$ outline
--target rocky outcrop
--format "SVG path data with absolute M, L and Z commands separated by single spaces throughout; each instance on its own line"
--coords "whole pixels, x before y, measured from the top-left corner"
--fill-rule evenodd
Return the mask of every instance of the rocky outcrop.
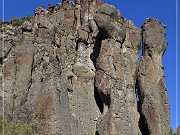
M 165 26 L 164 26 L 158 21 L 152 18 L 150 18 L 146 20 L 142 27 L 143 44 L 143 48 L 142 53 L 143 53 L 141 61 L 139 68 L 139 73 L 138 77 L 140 97 L 140 106 L 141 120 L 141 124 L 145 126 L 143 130 L 143 132 L 154 135 L 159 134 L 168 134 L 170 130 L 169 106 L 167 97 L 166 92 L 167 90 L 165 86 L 164 75 L 164 68 L 162 64 L 162 55 L 164 54 L 166 47 L 167 43 L 165 39 Z
M 136 135 L 140 134 L 147 135 L 168 135 L 170 130 L 169 119 L 169 108 L 164 81 L 164 77 L 163 68 L 161 60 L 166 47 L 164 27 L 159 21 L 151 18 L 147 20 L 141 29 L 137 28 L 132 21 L 126 19 L 112 6 L 102 2 L 101 0 L 76 0 L 75 3 L 66 0 L 54 6 L 50 4 L 46 10 L 43 6 L 35 10 L 35 15 L 30 22 L 26 22 L 21 26 L 14 27 L 10 24 L 4 24 L 0 37 L 0 48 L 3 52 L 0 56 L 0 69 L 2 73 L 0 81 L 1 88 L 0 103 L 2 110 L 0 110 L 0 116 L 6 124 L 0 123 L 4 132 L 10 135 L 28 134 L 33 135 L 117 135 Z M 138 65 L 139 53 L 143 39 L 143 53 L 140 65 Z M 13 126 L 18 128 L 12 128 Z
M 122 16 L 116 11 L 114 7 L 103 4 L 95 16 L 95 20 L 98 26 L 104 33 L 100 35 L 105 37 L 102 38 L 99 56 L 96 63 L 96 69 L 95 84 L 96 88 L 99 93 L 103 103 L 103 114 L 97 124 L 98 133 L 101 135 L 106 135 L 113 134 L 115 135 L 120 133 L 125 135 L 126 134 L 137 135 L 139 131 L 138 123 L 139 119 L 139 115 L 137 110 L 136 95 L 135 91 L 136 77 L 138 62 L 138 54 L 140 46 L 141 36 L 140 30 L 134 26 L 132 22 L 124 20 Z

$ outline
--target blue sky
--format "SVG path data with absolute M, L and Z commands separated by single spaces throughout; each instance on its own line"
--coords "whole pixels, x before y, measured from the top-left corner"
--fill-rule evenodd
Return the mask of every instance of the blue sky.
M 168 94 L 170 103 L 171 121 L 171 126 L 174 130 L 176 127 L 176 20 L 175 22 L 176 16 L 176 1 L 174 0 L 103 0 L 106 2 L 115 6 L 121 13 L 126 19 L 130 19 L 131 20 L 139 27 L 144 23 L 145 19 L 149 17 L 153 17 L 159 20 L 166 25 L 167 25 L 167 31 L 166 29 L 167 34 L 166 37 L 168 42 L 168 46 L 165 54 L 163 59 L 163 63 L 165 67 L 166 85 L 168 90 Z M 43 4 L 46 8 L 49 3 L 54 4 L 55 4 L 61 1 L 59 0 L 4 0 L 5 2 L 5 20 L 8 20 L 14 16 L 21 17 L 28 13 L 32 16 L 34 14 L 34 10 Z M 1 0 L 0 7 L 2 7 L 2 0 Z M 2 11 L 1 9 L 0 14 L 1 15 L 2 15 Z M 179 105 L 178 109 L 179 107 L 180 109 L 180 103 Z M 180 117 L 177 119 L 180 120 Z M 180 98 L 180 93 L 179 96 Z M 180 126 L 180 121 L 179 124 Z

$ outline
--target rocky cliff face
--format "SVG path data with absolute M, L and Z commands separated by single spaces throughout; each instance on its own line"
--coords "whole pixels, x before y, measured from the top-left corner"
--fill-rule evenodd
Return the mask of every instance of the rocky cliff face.
M 162 56 L 166 48 L 165 31 L 165 27 L 157 20 L 150 18 L 146 20 L 141 29 L 137 28 L 132 21 L 125 19 L 114 7 L 99 0 L 77 0 L 73 3 L 67 0 L 62 3 L 54 6 L 49 5 L 48 9 L 41 7 L 37 9 L 31 22 L 25 22 L 22 26 L 14 27 L 9 24 L 4 24 L 4 29 L 1 33 L 0 38 L 1 42 L 0 69 L 2 72 L 0 82 L 1 88 L 0 103 L 1 107 L 0 116 L 3 121 L 1 130 L 9 135 L 103 135 L 168 135 L 170 130 L 169 113 L 169 108 L 164 79 L 164 72 L 162 62 Z M 138 65 L 139 52 L 142 46 L 142 52 L 141 61 Z

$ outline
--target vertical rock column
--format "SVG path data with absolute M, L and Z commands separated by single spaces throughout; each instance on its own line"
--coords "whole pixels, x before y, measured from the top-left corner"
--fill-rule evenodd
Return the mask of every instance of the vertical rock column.
M 138 58 L 137 56 L 139 51 L 141 35 L 140 34 L 140 30 L 134 26 L 132 22 L 124 20 L 122 16 L 115 9 L 115 8 L 104 3 L 99 9 L 94 17 L 99 29 L 102 38 L 101 45 L 99 52 L 99 57 L 97 58 L 96 67 L 95 84 L 97 91 L 98 91 L 103 103 L 103 112 L 97 123 L 97 133 L 100 135 L 137 135 L 139 131 L 138 123 L 139 119 L 139 115 L 137 111 L 137 107 L 135 90 L 136 76 L 136 72 L 138 65 Z
M 169 111 L 169 106 L 168 101 L 165 84 L 164 77 L 164 68 L 162 64 L 162 57 L 165 51 L 167 43 L 165 39 L 165 27 L 158 21 L 152 18 L 148 18 L 142 27 L 143 45 L 143 52 L 138 74 L 139 78 L 140 98 L 140 112 L 141 114 L 140 125 L 142 133 L 148 135 L 148 134 L 153 135 L 168 135 L 170 130 Z
M 76 3 L 76 9 L 75 13 L 76 17 L 76 22 L 77 36 L 76 47 L 77 47 L 75 64 L 72 66 L 72 70 L 76 82 L 74 83 L 72 82 L 73 85 L 71 95 L 70 101 L 70 105 L 72 113 L 73 118 L 77 121 L 76 125 L 76 133 L 72 133 L 74 134 L 81 135 L 88 135 L 95 134 L 96 126 L 96 121 L 100 113 L 95 101 L 94 94 L 94 85 L 95 69 L 93 63 L 91 59 L 91 54 L 93 51 L 94 43 L 92 35 L 92 33 L 97 33 L 94 31 L 98 31 L 96 24 L 90 26 L 89 9 L 91 2 L 87 0 L 77 0 Z M 93 24 L 93 20 L 92 23 L 90 24 Z

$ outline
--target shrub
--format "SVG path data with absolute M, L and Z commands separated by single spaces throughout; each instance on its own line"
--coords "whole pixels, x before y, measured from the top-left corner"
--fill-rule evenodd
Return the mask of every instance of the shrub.
M 31 19 L 30 15 L 29 14 L 25 15 L 25 16 L 21 18 L 13 17 L 10 22 L 11 22 L 13 26 L 20 26 L 26 21 L 30 21 Z
M 1 30 L 3 23 L 3 21 L 0 17 L 0 28 Z
M 39 120 L 41 120 L 45 118 L 45 116 L 43 112 L 39 112 L 34 114 L 34 119 Z
M 24 21 L 30 21 L 31 19 L 30 15 L 28 14 L 27 14 L 21 19 Z
M 30 124 L 28 123 L 26 123 L 22 121 L 10 120 L 10 118 L 6 117 L 4 117 L 4 121 L 3 122 L 5 123 L 2 123 L 2 117 L 0 118 L 1 122 L 0 126 L 2 126 L 0 127 L 4 126 L 4 134 L 3 133 L 2 129 L 1 127 L 0 133 L 0 135 L 17 135 L 15 134 L 22 135 L 23 135 L 27 133 L 31 133 L 32 132 L 32 128 Z
M 0 25 L 2 25 L 3 21 L 0 17 Z
M 169 135 L 177 135 L 173 130 L 171 127 Z
M 21 26 L 24 22 L 22 19 L 15 17 L 14 16 L 11 20 L 12 25 L 15 26 Z

